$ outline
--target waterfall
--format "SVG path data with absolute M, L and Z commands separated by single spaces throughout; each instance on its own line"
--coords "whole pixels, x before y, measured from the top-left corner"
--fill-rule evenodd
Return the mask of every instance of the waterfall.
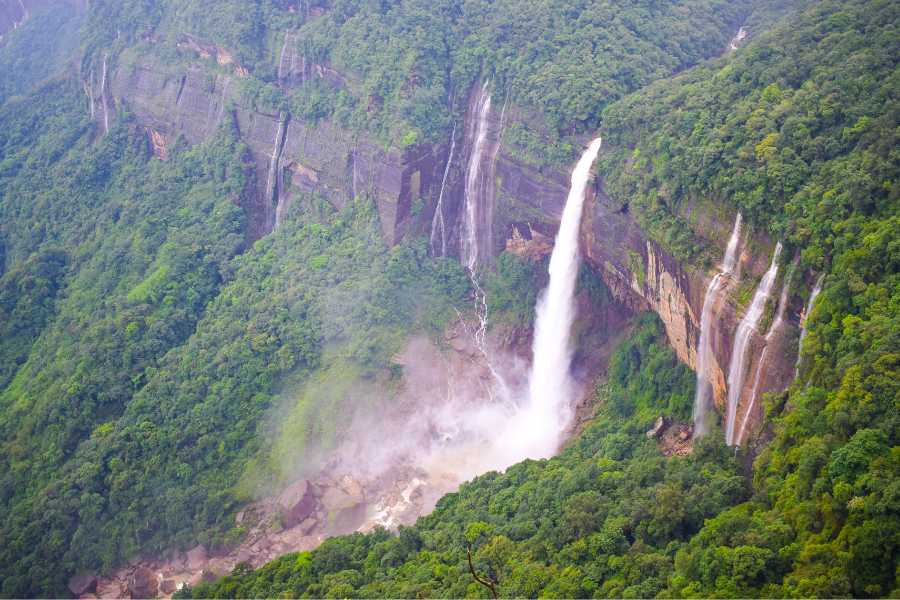
M 465 210 L 465 216 L 461 232 L 461 242 L 460 246 L 462 262 L 470 271 L 474 272 L 479 253 L 477 232 L 481 195 L 481 165 L 488 128 L 488 118 L 490 111 L 491 98 L 488 92 L 489 81 L 485 81 L 480 92 L 475 106 L 473 124 L 474 130 L 474 142 L 470 157 L 466 175 L 464 196 Z
M 572 400 L 573 384 L 569 374 L 572 356 L 570 343 L 571 329 L 576 312 L 574 295 L 580 260 L 579 247 L 581 218 L 586 189 L 592 166 L 601 146 L 601 139 L 597 138 L 592 142 L 579 161 L 572 175 L 571 185 L 549 265 L 550 281 L 537 302 L 533 348 L 534 357 L 529 381 L 530 409 L 527 413 L 527 422 L 516 428 L 518 435 L 525 439 L 545 439 L 539 432 L 555 425 L 557 432 L 567 421 L 569 404 Z M 556 447 L 543 448 L 541 457 L 551 454 Z
M 713 278 L 707 289 L 702 309 L 701 318 L 700 338 L 698 344 L 698 357 L 697 378 L 694 411 L 694 437 L 700 437 L 707 432 L 708 418 L 712 411 L 709 405 L 711 388 L 711 377 L 708 371 L 711 358 L 711 343 L 715 325 L 713 311 L 716 301 L 721 299 L 720 288 L 726 278 L 730 278 L 738 265 L 737 258 L 737 252 L 742 215 L 738 213 L 735 220 L 732 234 L 728 242 L 721 271 Z
M 817 297 L 822 291 L 826 275 L 823 273 L 817 281 L 813 289 L 804 314 L 801 327 L 801 332 L 799 341 L 798 356 L 795 368 L 795 380 L 799 377 L 799 373 L 802 359 L 802 352 L 803 344 L 808 332 L 807 323 Z
M 90 77 L 89 88 L 90 102 L 91 118 L 92 122 L 95 116 L 94 111 L 95 110 L 94 103 L 93 89 L 94 75 L 94 71 L 92 66 L 90 73 Z
M 106 96 L 105 90 L 106 68 L 106 61 L 108 52 L 104 54 L 102 68 L 101 97 L 101 101 L 103 106 L 104 112 L 104 117 L 105 133 L 108 133 L 109 129 L 108 120 L 108 112 Z
M 758 363 L 750 398 L 750 403 L 736 440 L 735 444 L 740 445 L 748 422 L 756 401 L 761 376 L 764 370 L 766 356 L 770 347 L 770 343 L 775 334 L 779 331 L 783 324 L 783 319 L 786 306 L 788 299 L 788 291 L 793 273 L 785 279 L 780 297 L 777 315 L 765 337 L 765 344 Z
M 771 296 L 778 270 L 777 261 L 782 245 L 779 241 L 776 246 L 770 266 L 764 275 L 748 309 L 736 332 L 729 370 L 728 387 L 728 397 L 726 435 L 726 442 L 730 445 L 734 444 L 734 430 L 738 403 L 741 396 L 747 350 L 753 333 L 757 328 L 767 301 Z
M 230 80 L 230 76 L 225 78 L 222 93 L 221 104 L 219 108 L 219 114 L 217 118 L 216 125 L 217 126 L 220 124 L 223 116 L 224 107 L 226 98 L 226 93 Z
M 283 71 L 282 66 L 284 59 L 284 54 L 287 47 L 288 43 L 289 30 L 287 30 L 285 36 L 283 46 L 278 65 L 277 74 L 277 79 L 280 83 L 283 78 Z
M 265 210 L 267 223 L 272 221 L 271 214 L 272 199 L 276 181 L 275 175 L 279 161 L 279 151 L 281 147 L 281 140 L 285 124 L 282 112 L 279 117 L 279 124 L 276 136 L 272 155 L 270 159 L 270 166 L 268 171 L 266 189 L 264 198 L 265 204 Z M 272 233 L 278 225 L 277 220 L 273 222 Z
M 441 187 L 433 221 L 430 238 L 430 243 L 433 255 L 440 256 L 446 254 L 446 239 L 445 222 L 443 212 L 442 200 L 444 195 L 447 180 L 453 158 L 455 146 L 455 134 L 457 125 L 454 123 L 453 131 L 451 137 L 451 146 L 448 159 L 443 176 Z M 438 223 L 440 228 L 440 238 L 441 242 L 439 253 L 436 246 L 435 239 L 438 228 Z

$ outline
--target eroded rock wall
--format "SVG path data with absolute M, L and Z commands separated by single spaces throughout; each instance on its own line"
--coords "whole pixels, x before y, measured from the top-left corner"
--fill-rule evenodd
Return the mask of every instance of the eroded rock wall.
M 211 86 L 200 67 L 160 68 L 147 61 L 132 70 L 118 69 L 110 76 L 107 92 L 111 105 L 123 103 L 146 130 L 158 157 L 166 156 L 160 141 L 171 143 L 180 136 L 192 145 L 211 139 L 224 119 L 234 117 L 241 137 L 250 149 L 255 177 L 254 187 L 246 197 L 244 207 L 248 215 L 247 241 L 255 241 L 272 230 L 276 199 L 269 173 L 273 154 L 279 159 L 274 177 L 283 177 L 288 183 L 285 194 L 288 205 L 299 191 L 309 195 L 318 193 L 334 206 L 341 209 L 355 195 L 366 194 L 374 200 L 378 208 L 386 242 L 392 246 L 398 243 L 411 227 L 421 231 L 431 215 L 420 208 L 433 204 L 446 159 L 446 149 L 442 146 L 405 150 L 386 148 L 364 135 L 356 137 L 330 119 L 310 122 L 252 104 L 240 94 L 240 73 L 217 77 Z M 94 97 L 100 99 L 98 81 Z M 278 131 L 283 122 L 284 130 L 279 140 Z

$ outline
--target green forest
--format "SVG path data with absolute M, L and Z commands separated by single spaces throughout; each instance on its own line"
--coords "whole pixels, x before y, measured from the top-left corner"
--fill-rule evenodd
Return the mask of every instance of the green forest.
M 492 598 L 470 567 L 502 597 L 593 598 L 900 598 L 900 2 L 893 0 L 629 0 L 615 3 L 596 0 L 333 0 L 93 0 L 85 10 L 68 1 L 34 9 L 20 26 L 0 36 L 0 597 L 70 597 L 73 576 L 119 568 L 140 556 L 174 554 L 198 545 L 227 552 L 250 534 L 234 517 L 245 506 L 290 484 L 281 464 L 288 454 L 312 464 L 340 443 L 355 411 L 367 410 L 364 388 L 395 398 L 404 382 L 403 367 L 391 361 L 416 336 L 438 343 L 456 319 L 478 320 L 477 293 L 483 293 L 490 332 L 530 339 L 537 298 L 548 279 L 548 260 L 501 252 L 474 276 L 453 256 L 434 256 L 426 227 L 412 226 L 400 244 L 385 243 L 376 198 L 362 193 L 339 207 L 284 180 L 294 198 L 276 231 L 255 239 L 249 231 L 263 172 L 231 101 L 214 136 L 198 144 L 172 136 L 165 161 L 155 158 L 148 128 L 123 100 L 110 101 L 116 117 L 108 132 L 92 113 L 104 55 L 112 68 L 132 69 L 147 56 L 178 74 L 229 75 L 247 105 L 311 122 L 336 122 L 352 141 L 366 135 L 391 152 L 439 152 L 456 129 L 460 149 L 473 87 L 490 82 L 496 112 L 520 108 L 538 117 L 509 124 L 500 141 L 569 170 L 588 137 L 604 137 L 593 175 L 618 208 L 684 268 L 705 272 L 722 257 L 696 218 L 696 205 L 743 216 L 753 233 L 784 242 L 780 265 L 798 264 L 789 290 L 805 302 L 817 277 L 824 274 L 824 288 L 807 318 L 798 379 L 786 392 L 765 396 L 762 429 L 748 447 L 728 447 L 722 428 L 694 441 L 691 454 L 667 457 L 645 433 L 659 416 L 690 422 L 697 374 L 680 360 L 659 317 L 618 299 L 586 262 L 578 279 L 581 326 L 595 318 L 614 347 L 584 390 L 594 407 L 585 427 L 554 458 L 524 462 L 468 480 L 413 525 L 333 537 L 312 551 L 286 554 L 256 569 L 245 561 L 224 578 L 179 589 L 179 598 Z M 287 32 L 306 61 L 339 74 L 291 88 L 275 77 Z M 233 63 L 198 57 L 185 38 L 227 50 Z M 590 358 L 592 338 L 575 333 L 576 356 Z M 748 40 L 726 52 L 740 26 L 748 27 Z

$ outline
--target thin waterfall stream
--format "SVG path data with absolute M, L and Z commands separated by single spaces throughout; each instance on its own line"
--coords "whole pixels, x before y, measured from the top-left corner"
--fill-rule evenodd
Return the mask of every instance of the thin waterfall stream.
M 760 380 L 763 373 L 766 362 L 766 357 L 770 348 L 770 343 L 774 336 L 782 327 L 784 320 L 784 314 L 788 299 L 788 292 L 793 272 L 785 280 L 779 300 L 779 305 L 776 317 L 765 337 L 765 344 L 758 363 L 753 385 L 751 390 L 750 403 L 745 417 L 742 422 L 740 430 L 736 439 L 735 443 L 739 445 L 742 441 L 746 428 L 756 402 Z
M 807 324 L 816 299 L 823 289 L 826 274 L 823 273 L 817 281 L 811 293 L 802 321 L 799 342 L 797 362 L 795 368 L 795 380 L 799 377 L 802 358 L 802 351 L 805 338 L 808 333 Z
M 267 181 L 265 195 L 265 210 L 267 222 L 272 222 L 272 227 L 271 232 L 274 232 L 278 224 L 278 218 L 280 211 L 276 210 L 275 220 L 271 215 L 271 208 L 273 196 L 276 190 L 276 184 L 275 173 L 279 164 L 282 136 L 285 126 L 284 115 L 282 111 L 279 116 L 279 123 L 267 177 Z
M 108 110 L 105 90 L 106 74 L 107 66 L 106 68 L 106 63 L 108 52 L 104 54 L 102 66 L 101 97 L 101 101 L 103 106 L 104 116 L 104 132 L 108 133 L 109 129 L 108 118 Z
M 730 279 L 738 266 L 737 253 L 742 216 L 739 212 L 736 217 L 732 233 L 727 246 L 721 270 L 712 280 L 706 291 L 701 317 L 700 339 L 698 345 L 698 358 L 697 379 L 694 409 L 694 437 L 700 437 L 707 432 L 709 418 L 713 411 L 710 405 L 712 388 L 711 383 L 711 377 L 709 371 L 713 331 L 716 323 L 713 313 L 716 302 L 721 299 L 721 291 L 726 279 Z
M 737 415 L 738 403 L 742 392 L 746 357 L 747 352 L 753 332 L 757 329 L 765 308 L 767 300 L 771 297 L 778 271 L 777 260 L 783 245 L 778 241 L 769 267 L 764 275 L 748 309 L 736 332 L 729 369 L 728 388 L 728 399 L 726 429 L 726 442 L 730 445 L 735 444 L 735 423 Z
M 451 167 L 455 146 L 455 137 L 457 125 L 454 121 L 453 131 L 451 137 L 451 145 L 449 155 L 442 179 L 441 187 L 433 221 L 430 238 L 430 243 L 432 250 L 432 254 L 443 256 L 446 252 L 446 246 L 447 240 L 443 210 L 443 199 L 446 187 L 447 178 Z M 440 228 L 440 252 L 438 253 L 435 241 L 438 228 L 438 223 Z

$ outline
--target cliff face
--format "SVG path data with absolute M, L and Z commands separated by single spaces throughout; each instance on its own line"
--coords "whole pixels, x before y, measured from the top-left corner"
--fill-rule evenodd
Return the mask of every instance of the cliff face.
M 355 136 L 328 118 L 312 123 L 253 106 L 237 92 L 241 69 L 230 77 L 219 76 L 211 86 L 199 68 L 189 67 L 179 72 L 158 68 L 147 62 L 130 72 L 120 69 L 109 75 L 110 108 L 125 104 L 148 134 L 156 155 L 165 159 L 165 146 L 181 135 L 191 145 L 211 138 L 232 109 L 240 134 L 251 150 L 255 178 L 247 205 L 249 242 L 271 232 L 280 199 L 283 213 L 299 193 L 317 194 L 339 209 L 358 194 L 368 194 L 377 204 L 386 243 L 396 245 L 406 234 L 427 235 L 441 197 L 444 231 L 436 233 L 446 240 L 447 253 L 458 255 L 461 228 L 465 217 L 466 174 L 476 148 L 474 121 L 479 85 L 474 86 L 464 123 L 457 123 L 455 140 L 414 149 L 385 148 L 364 134 Z M 678 357 L 696 371 L 698 367 L 697 346 L 704 295 L 718 265 L 707 271 L 679 263 L 635 223 L 605 191 L 601 180 L 590 191 L 582 226 L 584 257 L 602 276 L 616 297 L 634 311 L 653 310 L 661 316 Z M 478 227 L 492 256 L 506 250 L 531 260 L 549 255 L 568 194 L 569 172 L 546 163 L 509 141 L 504 135 L 517 122 L 550 144 L 538 117 L 520 108 L 497 101 L 486 114 L 486 133 L 481 152 L 481 198 L 487 204 Z M 752 234 L 741 251 L 741 279 L 727 283 L 714 304 L 715 326 L 711 336 L 714 362 L 710 367 L 716 403 L 723 415 L 727 394 L 727 379 L 736 330 L 759 276 L 767 269 L 774 243 L 764 235 Z M 753 333 L 738 412 L 739 423 L 748 418 L 751 431 L 761 418 L 760 398 L 766 391 L 781 391 L 790 385 L 794 372 L 802 299 L 792 296 L 785 311 L 784 326 L 770 338 L 765 364 L 756 375 L 767 331 Z M 709 203 L 684 206 L 682 214 L 708 245 L 723 253 L 735 216 Z M 219 59 L 220 49 L 200 49 Z M 101 103 L 102 93 L 96 88 L 94 98 Z M 756 397 L 750 392 L 756 382 Z
M 110 109 L 123 103 L 147 132 L 157 157 L 165 159 L 165 147 L 181 135 L 189 144 L 196 144 L 212 138 L 223 119 L 230 118 L 232 106 L 240 135 L 250 149 L 254 166 L 254 186 L 245 209 L 249 220 L 247 234 L 251 242 L 269 233 L 274 224 L 280 177 L 284 184 L 284 212 L 298 191 L 319 194 L 335 207 L 341 208 L 356 194 L 366 194 L 376 202 L 387 242 L 391 245 L 397 244 L 411 227 L 422 226 L 412 213 L 417 200 L 433 205 L 434 185 L 439 185 L 446 149 L 440 147 L 414 150 L 386 149 L 365 135 L 357 137 L 327 118 L 314 124 L 254 106 L 236 92 L 241 72 L 229 77 L 218 76 L 211 87 L 200 69 L 188 67 L 185 72 L 158 68 L 146 62 L 131 72 L 119 68 L 109 78 Z M 95 101 L 102 102 L 99 88 L 93 92 Z M 96 110 L 96 118 L 101 118 L 102 110 Z

